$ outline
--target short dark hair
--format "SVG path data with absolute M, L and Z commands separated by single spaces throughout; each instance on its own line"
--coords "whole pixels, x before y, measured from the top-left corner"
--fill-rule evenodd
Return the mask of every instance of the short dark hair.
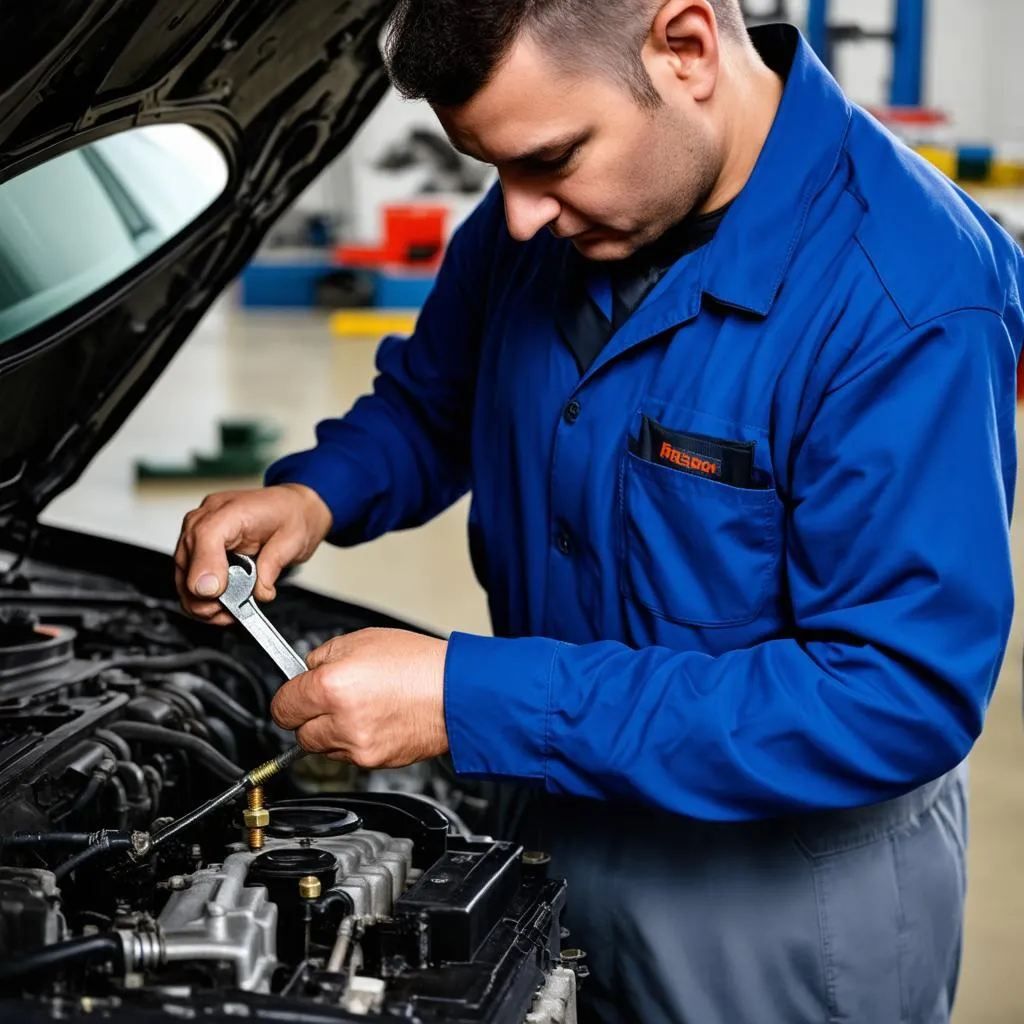
M 529 30 L 568 70 L 600 67 L 623 83 L 643 106 L 657 106 L 660 100 L 640 57 L 651 19 L 662 0 L 399 0 L 386 31 L 384 53 L 393 85 L 405 98 L 424 99 L 438 107 L 459 107 L 477 94 L 489 81 L 524 30 Z M 709 0 L 723 36 L 742 38 L 745 28 L 739 0 Z

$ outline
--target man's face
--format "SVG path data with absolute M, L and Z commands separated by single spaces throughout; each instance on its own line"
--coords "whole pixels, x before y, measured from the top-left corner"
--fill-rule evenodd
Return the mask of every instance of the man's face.
M 659 237 L 666 229 L 703 204 L 722 166 L 715 141 L 706 123 L 682 97 L 674 96 L 654 110 L 641 106 L 626 87 L 601 74 L 571 75 L 561 72 L 553 58 L 526 36 L 519 40 L 491 82 L 464 106 L 436 111 L 453 142 L 461 151 L 497 167 L 503 189 L 509 230 L 513 237 L 524 242 L 546 227 L 558 237 L 570 239 L 582 256 L 597 260 L 622 259 Z

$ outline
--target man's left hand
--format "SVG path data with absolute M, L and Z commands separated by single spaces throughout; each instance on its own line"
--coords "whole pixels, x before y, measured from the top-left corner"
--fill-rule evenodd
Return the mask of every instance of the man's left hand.
M 285 684 L 274 697 L 271 710 L 275 721 L 284 729 L 296 730 L 297 740 L 306 751 L 326 753 L 331 759 L 349 761 L 364 769 L 404 767 L 448 752 L 443 695 L 447 642 L 405 631 L 389 629 L 369 629 L 333 639 L 311 653 L 306 660 L 311 670 Z

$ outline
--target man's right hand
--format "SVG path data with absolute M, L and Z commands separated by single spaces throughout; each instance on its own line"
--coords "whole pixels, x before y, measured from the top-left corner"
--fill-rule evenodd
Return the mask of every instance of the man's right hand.
M 285 484 L 253 490 L 224 492 L 208 496 L 199 507 L 185 517 L 175 554 L 176 584 L 183 608 L 194 617 L 218 625 L 227 625 L 234 621 L 217 600 L 227 585 L 227 552 L 235 551 L 256 557 L 258 581 L 253 595 L 260 602 L 273 600 L 276 595 L 275 584 L 285 566 L 307 561 L 332 529 L 332 516 L 326 504 L 311 488 L 298 484 Z

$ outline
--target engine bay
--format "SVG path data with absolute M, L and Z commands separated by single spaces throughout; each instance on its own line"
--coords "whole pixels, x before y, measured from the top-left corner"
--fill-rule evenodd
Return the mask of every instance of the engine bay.
M 146 594 L 122 580 L 29 560 L 5 572 L 0 590 L 0 1017 L 25 1020 L 95 1015 L 127 1020 L 246 1016 L 291 1022 L 391 1018 L 428 1022 L 574 1022 L 577 986 L 585 974 L 577 951 L 562 949 L 566 882 L 547 876 L 547 857 L 473 831 L 466 822 L 474 804 L 440 765 L 373 774 L 321 758 L 307 758 L 238 801 L 224 805 L 159 846 L 151 837 L 224 789 L 252 766 L 280 755 L 295 739 L 272 725 L 267 708 L 281 677 L 244 635 L 187 621 L 170 599 Z M 284 586 L 274 608 L 275 622 L 302 656 L 336 634 L 377 623 L 354 607 Z

